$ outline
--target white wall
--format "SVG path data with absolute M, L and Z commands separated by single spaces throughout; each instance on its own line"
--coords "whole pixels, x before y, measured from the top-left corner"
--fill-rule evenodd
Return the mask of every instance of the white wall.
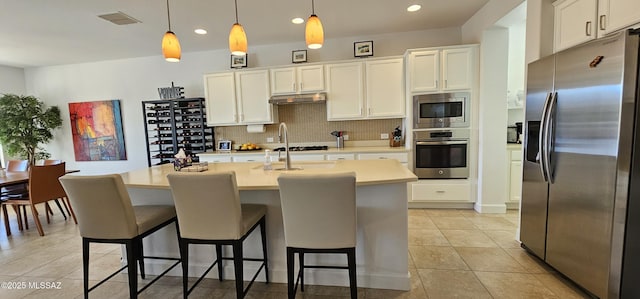
M 0 66 L 0 94 L 8 94 L 8 93 L 20 95 L 25 95 L 26 88 L 25 87 L 25 74 L 24 69 L 6 66 Z
M 46 147 L 53 157 L 67 161 L 68 168 L 79 169 L 85 174 L 123 172 L 147 166 L 146 151 L 141 101 L 145 100 L 158 99 L 157 88 L 170 86 L 172 81 L 178 86 L 185 87 L 185 97 L 204 97 L 203 79 L 202 75 L 206 73 L 229 70 L 230 55 L 227 49 L 200 52 L 183 53 L 180 63 L 167 63 L 159 56 L 26 69 L 26 89 L 28 93 L 39 97 L 49 105 L 58 105 L 62 112 L 63 127 L 55 132 L 54 140 Z M 117 161 L 77 162 L 74 157 L 68 109 L 68 102 L 121 99 L 124 132 L 128 161 Z M 402 55 L 406 49 L 461 44 L 460 28 L 443 29 L 326 40 L 322 50 L 308 50 L 308 62 L 322 62 L 338 60 L 353 59 L 353 41 L 374 40 L 374 57 Z M 305 49 L 304 39 L 297 43 L 252 47 L 250 43 L 248 62 L 250 68 L 291 64 L 291 50 Z
M 479 43 L 482 41 L 482 37 L 484 30 L 492 26 L 500 19 L 514 9 L 520 4 L 524 2 L 524 0 L 491 0 L 468 20 L 461 28 L 462 40 L 463 43 Z

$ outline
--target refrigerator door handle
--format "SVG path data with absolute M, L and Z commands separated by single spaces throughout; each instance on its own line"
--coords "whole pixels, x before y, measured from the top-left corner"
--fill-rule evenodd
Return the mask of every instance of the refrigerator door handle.
M 548 107 L 546 115 L 545 126 L 545 133 L 544 146 L 545 150 L 544 152 L 545 158 L 543 159 L 544 163 L 544 168 L 546 169 L 547 177 L 549 183 L 554 183 L 553 174 L 551 162 L 552 160 L 552 154 L 554 150 L 555 128 L 555 118 L 554 118 L 557 101 L 557 92 L 553 92 L 553 94 Z
M 545 182 L 548 182 L 548 171 L 546 167 L 546 144 L 545 139 L 546 141 L 546 121 L 548 113 L 550 102 L 552 97 L 552 93 L 548 93 L 543 106 L 541 118 L 541 122 L 539 131 L 538 142 L 538 152 L 537 159 L 539 163 L 540 167 L 541 174 Z

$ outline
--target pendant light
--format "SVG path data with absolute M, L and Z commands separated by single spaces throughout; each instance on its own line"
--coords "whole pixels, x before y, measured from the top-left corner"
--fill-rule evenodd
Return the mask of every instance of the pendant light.
M 312 15 L 308 18 L 306 26 L 305 35 L 306 44 L 309 49 L 318 49 L 322 47 L 324 39 L 324 34 L 322 25 L 320 19 L 315 15 L 314 4 L 314 0 L 312 0 Z
M 166 61 L 172 62 L 176 62 L 180 61 L 181 55 L 181 48 L 177 37 L 171 30 L 170 16 L 169 7 L 169 0 L 167 0 L 167 8 L 168 24 L 169 30 L 165 34 L 162 40 L 162 49 L 163 55 Z
M 241 24 L 238 23 L 238 17 L 237 0 L 235 0 L 235 11 L 236 21 L 233 25 L 230 31 L 229 38 L 229 47 L 231 54 L 236 55 L 245 55 L 247 52 L 247 38 L 244 30 Z

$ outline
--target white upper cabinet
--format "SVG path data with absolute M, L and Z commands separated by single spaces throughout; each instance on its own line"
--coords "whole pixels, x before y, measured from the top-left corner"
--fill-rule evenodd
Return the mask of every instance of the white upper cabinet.
M 368 60 L 364 62 L 356 62 L 326 65 L 327 79 L 327 120 L 348 120 L 394 118 L 400 118 L 405 116 L 405 106 L 403 72 L 403 58 L 398 58 Z
M 204 76 L 204 86 L 206 98 L 207 121 L 207 125 L 211 126 L 218 125 L 228 125 L 237 124 L 237 107 L 235 99 L 235 77 L 233 72 L 224 73 L 208 74 Z
M 598 7 L 599 11 L 598 15 L 599 29 L 605 34 L 633 25 L 640 22 L 640 3 L 636 0 L 601 0 Z
M 268 103 L 270 95 L 269 80 L 269 70 L 258 70 L 252 71 L 231 72 L 204 75 L 207 113 L 207 125 L 212 126 L 236 125 L 253 124 L 268 124 L 277 122 L 277 110 L 274 110 L 272 105 Z
M 472 49 L 468 47 L 452 48 L 437 50 L 416 51 L 409 54 L 408 73 L 410 87 L 408 89 L 412 92 L 430 92 L 471 89 L 472 80 Z
M 403 58 L 393 58 L 395 59 L 374 60 L 365 62 L 366 92 L 366 114 L 368 118 L 400 118 L 405 116 L 404 80 L 403 79 Z
M 355 62 L 351 63 L 343 63 L 326 65 L 327 91 L 327 120 L 361 119 L 364 115 L 364 107 L 363 64 L 360 62 Z
M 559 0 L 553 3 L 554 7 L 554 52 L 560 51 L 587 41 L 602 37 L 608 34 L 631 26 L 635 24 L 640 24 L 640 2 L 637 0 Z
M 438 91 L 438 83 L 440 79 L 440 51 L 436 50 L 432 50 L 430 51 L 426 51 L 414 52 L 410 54 L 409 74 L 411 91 L 419 92 L 424 91 Z
M 270 69 L 271 79 L 271 95 L 316 92 L 325 90 L 325 86 L 324 65 L 314 65 L 310 66 L 292 67 Z
M 598 4 L 597 0 L 565 0 L 554 2 L 554 52 L 563 50 L 587 41 L 597 38 L 597 8 Z

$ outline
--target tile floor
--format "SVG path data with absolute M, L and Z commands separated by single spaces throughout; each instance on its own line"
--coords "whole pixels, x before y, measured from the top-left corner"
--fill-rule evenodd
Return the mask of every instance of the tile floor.
M 471 210 L 410 209 L 409 214 L 409 233 L 410 273 L 412 277 L 412 289 L 407 292 L 359 288 L 359 298 L 431 298 L 589 298 L 585 294 L 528 255 L 515 239 L 518 217 L 517 211 L 510 211 L 505 214 L 479 214 Z M 34 225 L 26 232 L 18 232 L 14 218 L 12 222 L 13 237 L 6 237 L 3 226 L 0 231 L 0 298 L 82 298 L 81 244 L 77 226 L 55 214 L 51 224 L 44 224 L 46 236 L 39 237 Z M 120 266 L 120 250 L 117 245 L 93 244 L 92 249 L 90 279 L 97 281 Z M 234 281 L 219 282 L 209 279 L 200 284 L 189 298 L 235 298 Z M 180 278 L 168 276 L 141 293 L 140 298 L 182 298 Z M 91 293 L 89 298 L 128 298 L 126 276 L 119 275 Z M 345 287 L 308 286 L 304 295 L 298 294 L 298 298 L 348 298 L 349 290 Z M 273 284 L 255 283 L 247 298 L 286 298 L 286 284 Z M 16 284 L 34 282 L 45 284 L 39 289 L 34 288 L 7 290 L 5 282 Z

